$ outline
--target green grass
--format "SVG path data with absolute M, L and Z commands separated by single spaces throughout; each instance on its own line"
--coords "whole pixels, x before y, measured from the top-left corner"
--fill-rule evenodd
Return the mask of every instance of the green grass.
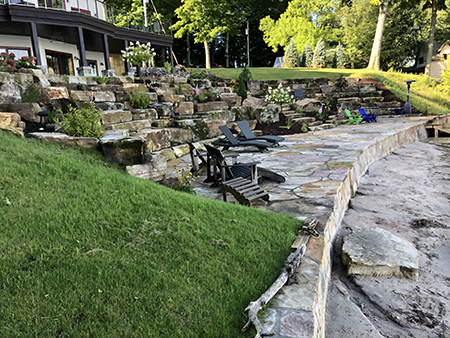
M 250 337 L 252 333 L 241 334 L 240 330 L 247 320 L 243 311 L 250 301 L 259 297 L 277 277 L 300 224 L 298 220 L 281 215 L 181 193 L 151 182 L 129 176 L 121 169 L 106 162 L 98 152 L 23 139 L 0 130 L 0 317 L 1 337 Z
M 384 84 L 391 92 L 402 100 L 406 101 L 406 84 L 402 81 L 410 79 L 418 81 L 411 85 L 410 101 L 413 107 L 417 108 L 419 111 L 433 115 L 450 114 L 450 96 L 443 93 L 438 90 L 438 86 L 440 80 L 429 78 L 423 75 L 416 75 L 397 72 L 377 72 L 364 69 L 337 69 L 327 68 L 323 69 L 307 68 L 250 68 L 254 80 L 269 80 L 294 79 L 320 77 L 325 77 L 329 78 L 342 76 L 346 77 L 363 78 L 375 78 Z M 214 68 L 210 70 L 221 77 L 227 77 L 238 78 L 242 69 L 228 68 Z

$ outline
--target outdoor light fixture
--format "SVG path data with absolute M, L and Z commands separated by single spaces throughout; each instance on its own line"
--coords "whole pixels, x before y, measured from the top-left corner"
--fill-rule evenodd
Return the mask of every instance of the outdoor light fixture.
M 407 101 L 405 105 L 403 110 L 404 114 L 410 114 L 412 113 L 411 108 L 411 104 L 409 102 L 410 87 L 412 82 L 414 82 L 417 80 L 407 80 L 403 81 L 406 82 L 407 86 Z
M 41 131 L 45 130 L 44 129 L 44 119 L 47 115 L 48 117 L 48 113 L 46 109 L 45 109 L 41 111 L 37 114 L 40 118 L 40 123 L 41 127 L 38 129 Z

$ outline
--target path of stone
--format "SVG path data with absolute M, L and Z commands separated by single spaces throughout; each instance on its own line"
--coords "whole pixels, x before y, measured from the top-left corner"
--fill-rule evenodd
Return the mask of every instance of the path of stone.
M 378 123 L 355 125 L 344 125 L 331 129 L 310 133 L 287 136 L 285 141 L 263 153 L 248 148 L 234 149 L 226 153 L 239 153 L 239 162 L 260 161 L 260 166 L 284 175 L 287 180 L 283 183 L 264 183 L 263 188 L 270 193 L 270 201 L 264 208 L 269 211 L 290 215 L 300 219 L 315 218 L 319 220 L 318 230 L 321 235 L 317 238 L 311 237 L 308 243 L 306 254 L 295 277 L 298 283 L 285 286 L 275 297 L 270 308 L 265 311 L 268 315 L 264 322 L 269 329 L 277 333 L 276 337 L 325 337 L 325 306 L 328 282 L 330 277 L 332 244 L 350 199 L 356 190 L 360 180 L 370 165 L 405 145 L 428 137 L 424 125 L 433 117 L 403 117 L 401 118 L 380 118 Z M 201 177 L 194 182 L 193 187 L 199 195 L 211 198 L 222 199 L 222 194 L 207 185 Z M 173 169 L 172 175 L 176 175 L 177 170 L 190 165 L 189 154 L 168 162 L 168 167 Z

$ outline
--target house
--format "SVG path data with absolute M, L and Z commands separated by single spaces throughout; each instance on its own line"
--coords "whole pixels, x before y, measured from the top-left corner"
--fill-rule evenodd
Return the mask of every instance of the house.
M 155 22 L 148 28 L 130 21 L 131 16 L 127 13 L 116 9 L 99 0 L 0 0 L 0 52 L 14 53 L 18 59 L 23 56 L 36 56 L 36 62 L 45 72 L 66 75 L 81 75 L 88 76 L 106 74 L 112 75 L 116 74 L 121 75 L 129 72 L 129 64 L 123 61 L 121 51 L 125 49 L 131 42 L 150 43 L 157 53 L 156 57 L 161 65 L 168 59 L 173 67 L 172 47 L 173 39 L 169 30 L 164 29 L 164 22 Z
M 450 59 L 450 43 L 441 44 L 436 42 L 433 45 L 433 50 L 432 59 L 430 67 L 430 77 L 435 78 L 440 78 L 447 67 L 447 60 Z M 426 50 L 421 53 L 417 59 L 417 63 L 414 67 L 404 68 L 403 71 L 407 73 L 418 73 L 416 74 L 424 73 L 426 65 Z

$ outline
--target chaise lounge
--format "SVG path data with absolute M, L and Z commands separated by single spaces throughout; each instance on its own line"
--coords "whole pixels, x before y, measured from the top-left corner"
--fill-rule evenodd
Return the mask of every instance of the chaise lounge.
M 285 140 L 285 138 L 284 137 L 269 135 L 255 136 L 248 124 L 247 121 L 238 121 L 237 123 L 242 133 L 246 140 L 262 140 L 273 143 L 274 145 L 278 145 L 280 141 L 281 142 Z
M 225 125 L 219 127 L 223 134 L 224 134 L 228 141 L 219 141 L 212 143 L 216 146 L 220 146 L 223 147 L 223 150 L 227 150 L 231 147 L 256 147 L 261 153 L 265 150 L 274 143 L 266 142 L 267 141 L 248 140 L 239 141 L 233 134 L 229 128 Z

